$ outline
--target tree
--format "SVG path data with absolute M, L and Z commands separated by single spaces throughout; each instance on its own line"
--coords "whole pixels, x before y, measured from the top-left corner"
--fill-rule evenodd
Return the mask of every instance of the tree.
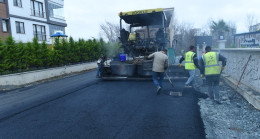
M 3 67 L 5 71 L 13 71 L 17 70 L 17 49 L 16 49 L 17 47 L 15 43 L 15 41 L 12 36 L 8 36 L 5 41 L 5 45 L 3 51 L 2 50 L 3 62 Z
M 26 45 L 26 55 L 22 58 L 25 59 L 25 63 L 27 64 L 29 68 L 35 67 L 34 63 L 35 65 L 35 59 L 36 57 L 34 52 L 35 52 L 33 45 L 31 42 L 27 42 Z
M 120 41 L 118 39 L 119 36 L 120 38 L 120 26 L 117 24 L 116 24 L 106 21 L 105 24 L 101 24 L 100 26 L 101 30 L 100 32 L 100 36 L 106 39 L 110 42 L 116 42 Z
M 234 43 L 233 35 L 234 36 L 236 32 L 236 25 L 235 23 L 230 21 L 228 22 L 227 22 L 222 19 L 221 20 L 215 21 L 211 20 L 210 22 L 210 26 L 212 37 L 212 44 L 213 46 L 217 46 L 218 44 L 219 36 L 224 36 L 226 41 L 226 43 L 225 43 L 227 47 L 231 45 L 231 44 Z
M 46 68 L 48 65 L 50 60 L 50 56 L 48 55 L 50 55 L 50 51 L 51 51 L 48 47 L 48 46 L 45 41 L 43 42 L 42 42 L 41 46 L 42 58 L 41 56 L 43 63 L 43 64 Z
M 201 31 L 200 32 L 200 36 L 211 36 L 211 28 L 210 28 L 212 20 L 208 20 L 208 22 L 206 24 L 202 25 Z
M 27 67 L 28 66 L 24 63 L 25 59 L 24 61 L 24 56 L 27 54 L 25 53 L 26 51 L 24 43 L 23 43 L 20 41 L 17 45 L 17 56 L 16 54 L 17 58 L 17 63 L 18 61 L 17 66 L 19 70 L 26 69 Z
M 8 36 L 3 43 L 0 37 L 0 74 L 7 74 L 15 72 L 20 72 L 26 70 L 30 70 L 39 68 L 43 67 L 54 66 L 60 66 L 66 64 L 75 64 L 79 62 L 85 62 L 91 60 L 97 60 L 100 56 L 103 50 L 102 51 L 101 42 L 104 47 L 108 47 L 108 43 L 102 41 L 102 40 L 98 41 L 94 39 L 86 41 L 84 39 L 80 39 L 78 42 L 74 42 L 73 38 L 71 37 L 69 42 L 62 38 L 62 42 L 57 38 L 55 38 L 54 49 L 50 49 L 45 42 L 39 43 L 35 37 L 32 42 L 28 42 L 25 44 L 21 42 L 16 43 L 13 37 Z M 112 51 L 114 47 L 109 47 Z M 113 44 L 119 44 L 118 42 Z
M 3 60 L 4 56 L 3 58 L 4 52 L 3 53 L 4 47 L 2 39 L 0 37 L 0 72 L 3 72 L 4 70 L 4 63 L 3 65 L 4 58 Z
M 212 21 L 211 25 L 210 26 L 212 32 L 217 34 L 219 36 L 224 36 L 224 33 L 229 31 L 229 27 L 223 19 L 220 20 L 216 22 L 217 21 Z
M 42 52 L 41 47 L 39 43 L 37 38 L 34 38 L 33 40 L 33 44 L 35 57 L 34 62 L 34 66 L 38 68 L 43 66 Z
M 255 25 L 257 22 L 257 21 L 254 15 L 252 14 L 247 14 L 246 19 L 246 25 L 248 29 L 249 33 L 250 32 L 252 31 L 250 30 L 251 26 Z
M 187 51 L 190 45 L 194 45 L 195 33 L 195 31 L 193 25 L 190 24 L 185 22 L 180 23 L 174 18 L 175 19 L 174 22 L 175 20 L 173 27 L 174 25 L 174 39 L 177 40 L 177 43 L 175 47 L 175 51 L 176 55 L 182 55 L 182 51 Z

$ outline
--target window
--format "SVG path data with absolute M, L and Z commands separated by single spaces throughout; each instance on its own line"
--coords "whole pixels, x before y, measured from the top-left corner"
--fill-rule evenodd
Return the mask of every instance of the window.
M 21 7 L 22 7 L 22 0 L 13 0 L 14 4 L 14 6 Z
M 34 37 L 38 39 L 40 41 L 46 41 L 46 33 L 45 26 L 39 25 L 34 24 L 33 27 Z
M 37 1 L 31 0 L 31 14 L 35 16 L 42 17 L 44 17 L 43 7 L 43 3 Z
M 50 35 L 52 35 L 58 32 L 66 33 L 65 32 L 65 27 L 58 26 L 54 25 L 49 25 Z
M 4 19 L 2 19 L 2 32 L 8 32 L 8 21 Z
M 18 33 L 25 34 L 24 24 L 25 23 L 21 22 L 16 21 L 16 32 Z

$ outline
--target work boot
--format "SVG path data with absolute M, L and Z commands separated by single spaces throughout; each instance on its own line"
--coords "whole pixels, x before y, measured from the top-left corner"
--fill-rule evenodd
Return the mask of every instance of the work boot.
M 160 85 L 158 88 L 157 86 L 157 95 L 159 95 L 161 90 L 161 89 Z
M 185 84 L 184 87 L 187 88 L 192 88 L 192 86 L 187 84 Z

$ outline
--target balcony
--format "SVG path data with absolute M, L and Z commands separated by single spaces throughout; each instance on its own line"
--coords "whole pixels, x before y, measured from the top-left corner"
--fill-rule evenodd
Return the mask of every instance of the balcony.
M 48 0 L 49 4 L 51 1 L 51 3 L 55 3 L 60 5 L 64 5 L 64 0 Z
M 54 4 L 49 2 L 48 5 L 49 10 L 48 8 L 49 15 L 50 17 L 56 19 L 65 20 L 64 13 L 64 7 L 62 5 Z

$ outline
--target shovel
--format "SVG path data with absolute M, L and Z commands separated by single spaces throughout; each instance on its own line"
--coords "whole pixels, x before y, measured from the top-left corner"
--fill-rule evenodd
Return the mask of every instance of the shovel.
M 167 73 L 166 71 L 165 74 L 167 77 L 172 87 L 175 88 L 175 87 L 172 82 Z
M 177 92 L 171 91 L 170 90 L 169 95 L 174 96 L 182 96 L 182 92 Z M 174 89 L 176 89 L 168 75 L 166 71 L 165 74 L 167 77 L 171 85 Z

